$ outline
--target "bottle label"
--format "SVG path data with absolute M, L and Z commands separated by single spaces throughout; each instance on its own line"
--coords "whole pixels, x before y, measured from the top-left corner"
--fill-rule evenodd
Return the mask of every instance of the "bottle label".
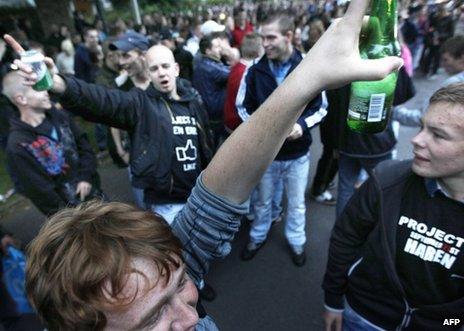
M 383 111 L 385 103 L 386 94 L 384 93 L 380 93 L 382 94 L 372 94 L 370 100 L 368 112 L 367 122 L 378 122 L 382 120 Z

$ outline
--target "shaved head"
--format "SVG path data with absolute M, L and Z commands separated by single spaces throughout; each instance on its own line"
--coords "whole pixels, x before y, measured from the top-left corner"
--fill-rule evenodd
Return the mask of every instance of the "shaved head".
M 172 51 L 164 45 L 155 45 L 148 50 L 145 57 L 148 69 L 150 79 L 154 87 L 163 94 L 167 94 L 173 98 L 178 98 L 177 92 L 176 79 L 179 75 L 179 66 L 175 61 Z
M 152 46 L 147 52 L 146 54 L 147 62 L 149 58 L 155 58 L 159 56 L 165 57 L 167 59 L 171 59 L 174 64 L 175 61 L 174 56 L 171 50 L 167 47 L 163 45 L 154 45 L 156 46 Z
M 11 71 L 5 75 L 2 82 L 3 84 L 3 88 L 2 93 L 17 107 L 20 112 L 33 110 L 36 111 L 43 112 L 43 110 L 51 108 L 51 104 L 48 93 L 47 91 L 36 91 L 30 86 L 24 85 L 25 78 L 21 76 L 20 71 Z
M 14 97 L 19 94 L 25 94 L 27 90 L 32 88 L 23 84 L 24 78 L 20 75 L 19 71 L 11 71 L 4 76 L 2 83 L 3 88 L 2 92 L 12 103 L 16 104 Z

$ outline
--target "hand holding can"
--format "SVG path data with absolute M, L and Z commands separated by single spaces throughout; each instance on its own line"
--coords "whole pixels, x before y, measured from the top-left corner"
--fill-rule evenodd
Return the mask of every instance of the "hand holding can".
M 35 90 L 39 91 L 48 90 L 53 87 L 53 80 L 47 67 L 44 61 L 44 55 L 38 51 L 34 50 L 27 51 L 21 52 L 21 61 L 26 64 L 30 66 L 32 70 L 37 76 L 37 82 L 32 86 Z

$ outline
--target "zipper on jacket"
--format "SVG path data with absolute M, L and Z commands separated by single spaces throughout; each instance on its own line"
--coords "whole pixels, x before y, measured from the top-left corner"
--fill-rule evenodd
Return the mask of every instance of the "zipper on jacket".
M 406 307 L 405 313 L 403 317 L 403 319 L 401 323 L 397 328 L 396 330 L 399 331 L 404 329 L 408 327 L 410 323 L 412 315 L 417 309 L 418 308 L 411 308 L 408 303 L 405 299 L 403 299 L 405 303 Z
M 352 265 L 348 271 L 348 276 L 350 276 L 359 264 L 362 262 L 363 258 L 362 256 L 361 258 L 360 258 Z

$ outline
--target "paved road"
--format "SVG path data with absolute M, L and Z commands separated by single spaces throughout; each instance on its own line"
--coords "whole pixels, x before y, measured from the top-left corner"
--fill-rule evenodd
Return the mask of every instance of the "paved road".
M 239 258 L 239 254 L 246 242 L 248 234 L 248 223 L 243 225 L 233 244 L 233 251 L 225 260 L 214 263 L 207 278 L 208 282 L 218 291 L 218 297 L 214 302 L 206 304 L 207 310 L 215 318 L 222 331 L 253 330 L 322 330 L 321 318 L 323 299 L 323 294 L 320 286 L 326 262 L 329 235 L 334 222 L 335 208 L 321 205 L 308 200 L 307 209 L 307 224 L 308 242 L 307 247 L 308 259 L 305 267 L 297 268 L 292 264 L 283 231 L 283 224 L 276 225 L 271 230 L 267 243 L 252 261 L 242 262 Z M 2 222 L 6 229 L 14 233 L 25 243 L 33 239 L 44 219 L 32 205 L 12 212 Z M 104 190 L 109 194 L 111 199 L 122 201 L 132 201 L 126 170 L 117 169 L 110 164 L 100 168 Z M 443 76 L 435 81 L 416 80 L 417 96 L 407 104 L 412 106 L 422 104 L 424 99 L 436 88 Z M 409 141 L 418 129 L 403 128 L 399 131 L 398 158 L 408 158 L 412 155 Z M 313 134 L 314 142 L 311 152 L 311 179 L 314 174 L 316 163 L 322 151 L 318 133 L 316 129 Z

